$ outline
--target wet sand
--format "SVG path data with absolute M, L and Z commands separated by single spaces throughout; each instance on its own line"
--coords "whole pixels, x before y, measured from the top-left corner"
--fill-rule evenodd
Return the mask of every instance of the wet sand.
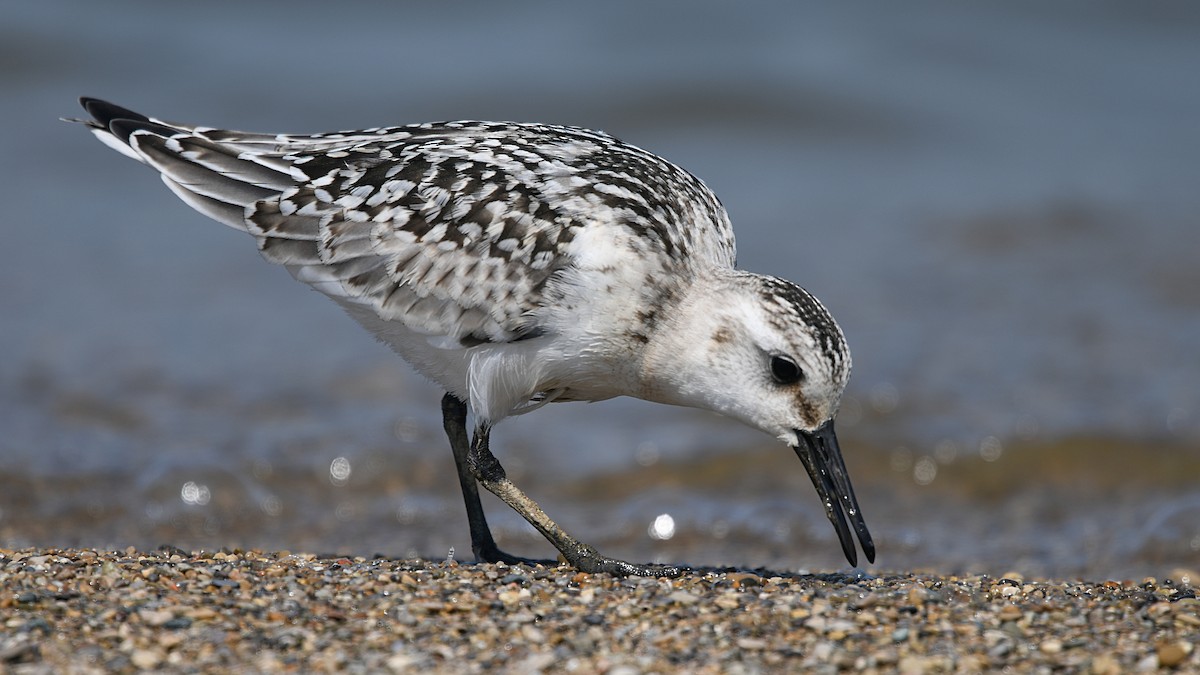
M 1178 570 L 1176 579 L 1084 582 L 1080 581 L 903 573 L 864 577 L 830 574 L 799 575 L 765 570 L 700 569 L 673 581 L 580 574 L 566 567 L 485 565 L 444 561 L 343 558 L 261 551 L 189 552 L 172 548 L 142 551 L 32 549 L 0 551 L 0 673 L 169 671 L 528 672 L 781 672 L 790 671 L 935 672 L 1038 671 L 1108 673 L 1200 669 L 1200 604 L 1194 589 L 1200 582 L 1193 571 Z

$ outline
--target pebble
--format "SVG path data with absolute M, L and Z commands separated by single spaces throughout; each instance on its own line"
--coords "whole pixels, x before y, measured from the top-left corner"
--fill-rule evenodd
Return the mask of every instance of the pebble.
M 583 574 L 569 568 L 334 557 L 238 550 L 191 552 L 168 548 L 150 552 L 46 549 L 0 550 L 0 672 L 262 671 L 325 672 L 601 672 L 615 674 L 670 672 L 1081 672 L 1097 675 L 1149 671 L 1200 672 L 1200 601 L 1178 572 L 1134 582 L 1026 579 L 1015 572 L 995 576 L 876 573 L 873 577 L 760 571 L 698 570 L 672 581 Z
M 1044 641 L 1039 645 L 1039 649 L 1046 654 L 1059 654 L 1063 649 L 1063 644 L 1060 640 L 1054 639 L 1049 639 Z
M 997 615 L 1001 621 L 1015 621 L 1020 619 L 1023 613 L 1019 607 L 1015 605 L 1004 605 L 999 611 Z
M 139 612 L 139 616 L 143 622 L 150 626 L 162 626 L 176 617 L 172 611 L 158 610 L 151 610 L 147 609 Z
M 740 606 L 741 603 L 736 594 L 730 593 L 726 593 L 719 596 L 714 602 L 714 603 L 718 608 L 726 610 L 733 610 Z
M 1119 675 L 1122 671 L 1122 667 L 1118 661 L 1111 655 L 1107 654 L 1103 654 L 1093 659 L 1090 668 L 1092 675 Z
M 1157 656 L 1157 662 L 1159 666 L 1172 668 L 1180 665 L 1192 650 L 1190 643 L 1182 642 L 1160 642 L 1156 648 Z
M 140 649 L 134 651 L 129 658 L 132 664 L 138 668 L 144 670 L 152 669 L 159 665 L 162 659 L 159 653 L 150 650 Z
M 698 595 L 685 591 L 680 590 L 670 594 L 667 599 L 678 604 L 687 605 L 695 604 L 699 599 Z

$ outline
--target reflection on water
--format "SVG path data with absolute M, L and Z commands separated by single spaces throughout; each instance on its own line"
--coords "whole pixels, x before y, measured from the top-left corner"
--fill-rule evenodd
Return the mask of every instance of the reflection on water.
M 180 492 L 181 499 L 184 504 L 202 506 L 208 504 L 211 498 L 211 493 L 207 485 L 199 484 L 192 481 L 188 481 L 184 483 Z
M 331 462 L 329 471 L 331 483 L 336 486 L 341 486 L 347 483 L 351 474 L 351 465 L 349 460 L 344 457 L 337 457 Z
M 769 16 L 715 3 L 678 10 L 612 2 L 605 10 L 478 6 L 457 18 L 450 46 L 440 9 L 358 7 L 300 3 L 288 14 L 256 6 L 239 9 L 239 19 L 155 5 L 153 12 L 114 13 L 82 1 L 69 6 L 28 3 L 0 26 L 6 131 L 0 133 L 0 189 L 5 199 L 7 256 L 0 277 L 0 544 L 244 546 L 435 556 L 469 549 L 454 470 L 438 416 L 437 393 L 326 302 L 261 261 L 244 238 L 188 212 L 144 170 L 55 118 L 75 113 L 74 96 L 99 95 L 170 118 L 255 129 L 304 130 L 468 117 L 554 121 L 600 127 L 678 161 L 715 187 L 737 224 L 741 265 L 795 279 L 816 292 L 839 318 L 855 353 L 855 373 L 838 424 L 863 508 L 878 542 L 881 567 L 1161 576 L 1198 558 L 1200 419 L 1200 273 L 1194 162 L 1199 153 L 1200 88 L 1190 87 L 1200 19 L 1191 6 L 1075 10 L 1045 3 L 878 5 L 867 18 L 840 6 L 781 9 Z M 709 415 L 625 401 L 556 406 L 505 423 L 495 440 L 508 472 L 581 538 L 633 558 L 823 569 L 843 565 L 834 536 L 794 455 L 760 435 Z M 527 525 L 489 498 L 494 528 L 516 548 L 550 552 Z M 316 32 L 332 50 L 296 50 L 296 37 Z M 377 19 L 346 27 L 345 7 Z
M 675 534 L 675 522 L 673 517 L 669 514 L 664 513 L 657 516 L 650 525 L 647 531 L 651 539 L 660 540 L 667 540 L 672 538 Z

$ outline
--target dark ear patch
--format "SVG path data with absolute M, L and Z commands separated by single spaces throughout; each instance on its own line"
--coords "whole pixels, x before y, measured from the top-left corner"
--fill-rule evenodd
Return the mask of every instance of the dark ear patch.
M 806 400 L 802 393 L 796 396 L 796 405 L 802 419 L 812 428 L 816 428 L 821 421 L 818 416 L 818 412 L 814 406 Z

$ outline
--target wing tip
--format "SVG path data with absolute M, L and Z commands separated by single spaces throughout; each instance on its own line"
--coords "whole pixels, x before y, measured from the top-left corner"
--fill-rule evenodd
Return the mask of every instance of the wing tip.
M 82 122 L 94 130 L 102 133 L 106 132 L 122 143 L 130 145 L 130 137 L 134 132 L 144 130 L 151 131 L 157 134 L 169 136 L 177 131 L 142 114 L 95 97 L 81 96 L 78 102 L 93 119 L 69 120 Z
M 151 122 L 150 118 L 123 107 L 95 97 L 81 96 L 79 102 L 86 112 L 91 115 L 95 123 L 106 128 L 115 120 L 121 119 L 128 120 L 135 120 L 141 122 Z

